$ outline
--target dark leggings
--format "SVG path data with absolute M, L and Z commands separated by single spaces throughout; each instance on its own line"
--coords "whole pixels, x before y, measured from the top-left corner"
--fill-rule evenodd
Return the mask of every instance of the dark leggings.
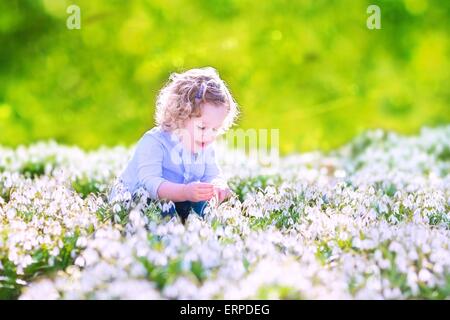
M 169 216 L 173 217 L 176 213 L 179 215 L 183 223 L 184 223 L 191 211 L 191 209 L 202 218 L 204 215 L 204 210 L 208 202 L 204 201 L 196 202 L 188 201 L 182 202 L 174 202 L 170 207 L 165 209 L 161 211 L 163 217 Z
M 172 217 L 178 214 L 184 223 L 191 211 L 191 209 L 197 214 L 201 217 L 204 217 L 204 210 L 207 205 L 207 201 L 194 202 L 190 201 L 185 201 L 181 202 L 171 202 L 169 207 L 169 202 L 165 202 L 166 204 L 162 210 L 161 209 L 161 214 L 163 217 L 170 216 Z M 162 201 L 147 198 L 147 204 L 153 203 L 157 204 L 158 203 L 162 203 Z M 133 201 L 138 201 L 139 197 L 136 192 L 133 196 Z

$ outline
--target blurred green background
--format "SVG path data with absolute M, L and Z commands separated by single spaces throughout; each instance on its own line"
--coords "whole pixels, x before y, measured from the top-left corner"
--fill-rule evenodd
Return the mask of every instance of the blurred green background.
M 393 129 L 405 133 L 415 133 L 423 126 L 433 126 L 450 123 L 449 60 L 450 1 L 427 0 L 327 1 L 248 1 L 226 0 L 184 1 L 165 0 L 151 1 L 76 0 L 0 0 L 0 144 L 12 146 L 48 139 L 89 149 L 102 145 L 133 144 L 152 126 L 156 94 L 167 80 L 170 73 L 195 67 L 214 66 L 228 84 L 241 108 L 239 128 L 279 128 L 282 153 L 318 149 L 328 150 L 346 142 L 366 129 L 377 128 Z M 376 3 L 381 9 L 381 30 L 369 30 L 366 26 L 367 6 Z M 66 28 L 67 6 L 77 4 L 81 10 L 81 30 L 70 30 Z

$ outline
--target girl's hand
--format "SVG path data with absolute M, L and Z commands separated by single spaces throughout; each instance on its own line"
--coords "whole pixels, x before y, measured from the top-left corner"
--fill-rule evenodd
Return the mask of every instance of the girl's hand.
M 197 202 L 202 201 L 207 201 L 211 199 L 214 195 L 214 188 L 213 184 L 208 183 L 196 182 L 192 182 L 184 186 L 184 188 L 185 198 L 189 201 Z
M 230 189 L 227 187 L 223 188 L 217 187 L 215 187 L 215 194 L 217 197 L 218 201 L 218 205 L 223 201 L 230 197 L 232 193 Z

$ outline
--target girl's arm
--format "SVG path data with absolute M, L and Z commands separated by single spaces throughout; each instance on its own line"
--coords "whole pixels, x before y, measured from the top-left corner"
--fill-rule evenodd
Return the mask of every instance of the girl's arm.
M 160 199 L 164 198 L 175 202 L 188 201 L 192 201 L 196 202 L 209 200 L 213 197 L 214 193 L 214 186 L 208 183 L 192 182 L 188 184 L 179 184 L 166 181 L 161 184 L 158 190 L 159 197 Z
M 139 184 L 144 186 L 149 193 L 151 198 L 157 200 L 167 199 L 175 202 L 188 201 L 198 201 L 209 200 L 213 195 L 213 185 L 204 183 L 179 184 L 168 181 L 162 177 L 162 164 L 164 156 L 163 146 L 155 139 L 149 135 L 145 135 L 138 144 L 135 154 L 137 158 L 137 167 Z
M 149 135 L 144 135 L 137 145 L 135 154 L 137 165 L 138 184 L 144 186 L 152 199 L 159 200 L 158 191 L 161 184 L 167 181 L 162 176 L 162 165 L 164 154 L 163 146 L 153 137 Z
M 171 200 L 174 202 L 188 201 L 185 188 L 187 186 L 184 184 L 179 184 L 167 181 L 166 181 L 162 183 L 161 183 L 159 187 L 157 192 L 159 197 L 159 199 L 164 199 Z

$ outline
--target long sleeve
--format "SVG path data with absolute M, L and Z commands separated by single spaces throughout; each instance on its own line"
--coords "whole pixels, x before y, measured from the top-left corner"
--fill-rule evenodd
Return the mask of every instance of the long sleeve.
M 144 135 L 136 147 L 136 159 L 138 180 L 139 184 L 144 186 L 149 193 L 152 199 L 159 200 L 159 197 L 157 192 L 159 187 L 162 182 L 166 181 L 162 176 L 163 155 L 164 155 L 163 147 L 159 141 L 149 135 Z

